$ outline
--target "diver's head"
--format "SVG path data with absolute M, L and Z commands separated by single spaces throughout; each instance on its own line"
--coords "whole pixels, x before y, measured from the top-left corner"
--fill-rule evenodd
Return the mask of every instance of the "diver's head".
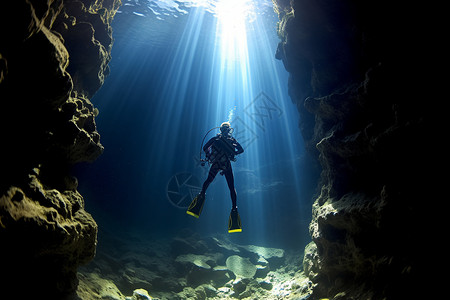
M 229 122 L 223 122 L 220 127 L 220 130 L 221 134 L 226 135 L 230 135 L 232 134 L 232 130 L 231 126 Z

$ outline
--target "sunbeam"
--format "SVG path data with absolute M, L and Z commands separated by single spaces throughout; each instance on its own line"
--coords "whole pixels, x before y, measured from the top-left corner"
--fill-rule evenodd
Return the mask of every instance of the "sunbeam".
M 200 143 L 206 132 L 228 120 L 234 129 L 233 135 L 245 150 L 232 164 L 237 194 L 237 201 L 244 231 L 230 238 L 263 243 L 278 241 L 290 241 L 289 235 L 299 231 L 307 233 L 307 226 L 301 228 L 292 220 L 298 218 L 308 220 L 310 213 L 309 203 L 302 202 L 303 177 L 300 164 L 304 151 L 297 127 L 298 115 L 288 96 L 287 85 L 288 75 L 281 62 L 274 59 L 278 40 L 276 29 L 277 17 L 269 0 L 151 1 L 125 1 L 116 22 L 127 22 L 128 26 L 117 26 L 111 64 L 111 75 L 93 100 L 101 112 L 97 120 L 106 150 L 97 164 L 116 162 L 106 166 L 124 186 L 113 186 L 109 192 L 117 198 L 133 201 L 134 205 L 126 208 L 130 215 L 140 216 L 146 211 L 145 223 L 139 227 L 161 226 L 166 230 L 187 227 L 204 234 L 224 231 L 231 205 L 230 194 L 225 178 L 218 175 L 208 189 L 206 201 L 201 218 L 193 220 L 185 212 L 187 204 L 179 199 L 185 199 L 180 190 L 170 190 L 177 179 L 187 177 L 196 183 L 183 190 L 187 195 L 199 190 L 208 173 L 208 166 L 199 165 Z M 117 205 L 123 210 L 122 202 L 108 201 L 109 206 Z M 217 129 L 210 132 L 206 140 L 218 133 Z M 125 221 L 130 225 L 140 218 Z M 181 196 L 175 200 L 170 197 L 174 195 Z M 125 147 L 119 140 L 128 142 Z

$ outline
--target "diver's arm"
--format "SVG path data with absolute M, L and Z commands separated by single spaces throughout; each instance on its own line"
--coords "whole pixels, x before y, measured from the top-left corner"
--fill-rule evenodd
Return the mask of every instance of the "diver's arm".
M 243 153 L 244 151 L 243 147 L 235 140 L 235 147 L 237 151 L 235 151 L 235 155 L 237 155 Z
M 207 149 L 211 146 L 215 139 L 215 137 L 211 138 L 203 147 L 203 151 L 206 152 Z

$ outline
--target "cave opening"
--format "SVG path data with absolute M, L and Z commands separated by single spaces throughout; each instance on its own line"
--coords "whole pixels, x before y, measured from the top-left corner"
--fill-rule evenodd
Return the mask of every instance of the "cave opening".
M 0 137 L 1 143 L 0 214 L 0 256 L 3 260 L 1 299 L 18 298 L 25 285 L 35 298 L 62 299 L 131 299 L 157 297 L 164 299 L 358 299 L 388 299 L 427 298 L 435 285 L 425 255 L 431 251 L 426 239 L 441 232 L 433 225 L 444 218 L 435 212 L 442 197 L 436 167 L 443 165 L 439 149 L 443 118 L 434 113 L 440 102 L 426 103 L 437 84 L 430 85 L 439 58 L 434 47 L 417 47 L 433 40 L 434 24 L 416 16 L 429 15 L 425 7 L 372 1 L 261 0 L 257 1 L 213 0 L 57 0 L 51 1 L 3 0 L 0 9 Z M 243 232 L 228 234 L 228 216 L 233 196 L 220 174 L 209 188 L 201 218 L 196 219 L 185 213 L 190 201 L 198 193 L 209 170 L 201 164 L 201 140 L 215 135 L 222 121 L 230 121 L 234 136 L 246 150 L 232 163 Z
M 229 247 L 236 244 L 240 247 L 257 247 L 287 251 L 289 258 L 275 259 L 272 268 L 284 276 L 287 261 L 292 261 L 290 272 L 300 271 L 304 248 L 310 241 L 308 226 L 311 219 L 311 206 L 319 172 L 315 163 L 306 152 L 298 126 L 299 115 L 288 94 L 288 74 L 282 62 L 274 57 L 280 40 L 277 35 L 278 17 L 271 1 L 124 1 L 112 23 L 114 43 L 111 54 L 110 72 L 103 85 L 91 99 L 99 114 L 95 121 L 106 151 L 93 163 L 76 165 L 74 173 L 78 179 L 78 189 L 86 200 L 86 210 L 91 213 L 99 226 L 97 257 L 80 272 L 85 279 L 95 273 L 94 269 L 111 268 L 105 257 L 116 256 L 118 264 L 123 264 L 116 273 L 107 275 L 125 295 L 140 287 L 146 288 L 151 294 L 169 297 L 167 293 L 188 293 L 182 284 L 171 285 L 187 274 L 198 287 L 212 279 L 196 270 L 172 271 L 166 281 L 149 278 L 167 273 L 159 271 L 165 263 L 168 268 L 178 268 L 183 257 L 190 255 L 209 255 L 217 245 L 202 248 L 199 243 L 211 243 L 211 239 L 225 239 Z M 201 217 L 197 220 L 184 213 L 190 201 L 198 193 L 210 167 L 199 165 L 200 142 L 208 129 L 219 126 L 223 121 L 229 121 L 234 130 L 233 135 L 246 150 L 233 164 L 238 206 L 243 228 L 240 234 L 227 234 L 227 221 L 231 205 L 230 196 L 224 176 L 217 175 L 207 192 L 207 199 Z M 171 261 L 151 263 L 151 255 L 142 252 L 143 245 L 159 257 L 161 247 L 170 247 Z M 254 265 L 266 255 L 246 250 L 248 260 Z M 209 259 L 211 268 L 224 263 L 231 253 L 225 251 L 222 258 Z M 126 262 L 127 251 L 145 255 L 145 263 L 134 258 Z M 267 293 L 287 293 L 272 287 Z M 268 273 L 262 272 L 258 280 L 264 281 Z M 276 281 L 278 285 L 287 282 L 280 277 Z M 214 130 L 208 135 L 208 139 L 220 131 Z M 186 249 L 186 243 L 198 240 Z M 247 289 L 256 293 L 259 288 Z

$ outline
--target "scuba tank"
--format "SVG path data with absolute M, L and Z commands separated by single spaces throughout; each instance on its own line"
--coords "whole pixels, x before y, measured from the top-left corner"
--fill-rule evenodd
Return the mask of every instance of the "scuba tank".
M 226 158 L 235 161 L 234 154 L 234 150 L 236 146 L 234 143 L 230 143 L 222 134 L 220 137 L 217 137 L 217 143 L 215 143 L 209 148 L 205 155 L 205 159 L 202 159 L 202 153 L 204 142 L 207 136 L 212 130 L 220 128 L 221 127 L 215 127 L 209 130 L 208 130 L 204 137 L 203 137 L 199 153 L 199 157 L 202 167 L 208 162 L 212 163 L 211 162 L 218 158 Z

